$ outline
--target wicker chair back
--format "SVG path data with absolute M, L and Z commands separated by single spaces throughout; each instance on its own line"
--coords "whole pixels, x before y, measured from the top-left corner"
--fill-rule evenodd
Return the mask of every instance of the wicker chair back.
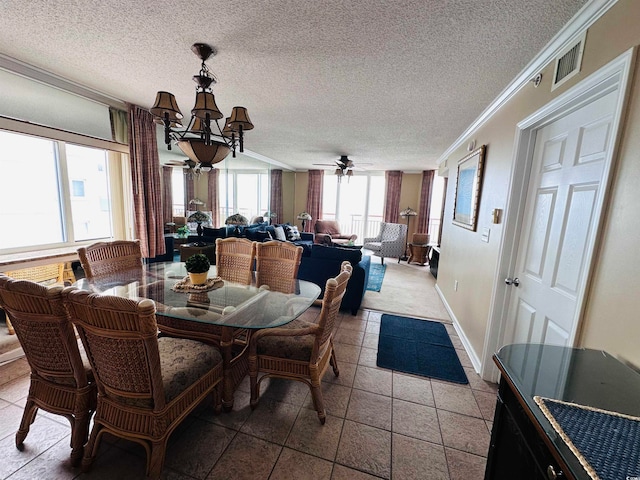
M 295 284 L 303 251 L 302 246 L 297 246 L 291 243 L 276 241 L 269 241 L 256 244 L 256 270 L 257 286 L 268 285 L 271 290 L 289 294 L 295 292 Z
M 78 252 L 79 260 L 87 278 L 91 278 L 99 276 L 110 275 L 120 272 L 134 269 L 142 267 L 142 258 L 140 244 L 139 240 L 129 241 L 118 240 L 110 242 L 99 242 L 86 247 L 79 247 Z
M 229 237 L 224 239 L 220 238 L 216 239 L 216 259 L 217 275 L 224 280 L 249 285 L 252 283 L 254 262 L 256 254 L 256 247 L 255 242 L 242 238 Z

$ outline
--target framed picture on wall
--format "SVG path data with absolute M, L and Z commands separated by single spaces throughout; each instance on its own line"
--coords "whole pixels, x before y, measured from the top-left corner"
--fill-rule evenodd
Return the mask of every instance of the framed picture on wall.
M 458 162 L 456 187 L 453 222 L 456 225 L 470 230 L 475 231 L 477 226 L 477 219 L 481 189 L 485 151 L 485 144 L 462 159 Z

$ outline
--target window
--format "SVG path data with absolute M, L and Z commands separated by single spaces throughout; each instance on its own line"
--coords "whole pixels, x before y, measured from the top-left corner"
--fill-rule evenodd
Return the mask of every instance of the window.
M 355 175 L 347 179 L 343 178 L 339 183 L 336 175 L 325 175 L 323 186 L 323 206 L 322 219 L 338 221 L 342 232 L 357 234 L 359 240 L 377 235 L 382 217 L 382 211 L 385 197 L 380 193 L 384 191 L 385 185 L 384 176 L 377 174 L 366 174 L 364 175 Z
M 185 173 L 183 168 L 173 168 L 172 175 L 172 216 L 184 216 L 185 212 L 184 197 L 185 197 L 184 186 L 184 177 Z
M 219 217 L 222 222 L 231 215 L 238 213 L 245 216 L 249 222 L 253 216 L 260 215 L 269 210 L 269 174 L 266 172 L 251 172 L 241 171 L 221 170 L 219 173 L 219 183 L 218 185 L 220 213 Z
M 19 233 L 0 236 L 0 252 L 6 253 L 32 249 L 36 246 L 61 246 L 83 240 L 112 237 L 111 209 L 106 150 L 72 145 L 61 142 L 10 132 L 0 131 L 0 143 L 3 147 L 0 156 L 0 204 L 4 206 L 0 212 L 0 222 L 7 231 L 14 231 Z

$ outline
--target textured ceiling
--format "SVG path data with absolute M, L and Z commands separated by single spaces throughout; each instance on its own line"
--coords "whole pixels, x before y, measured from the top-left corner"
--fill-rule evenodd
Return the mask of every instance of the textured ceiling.
M 124 101 L 150 108 L 157 90 L 173 91 L 184 114 L 190 112 L 194 99 L 192 76 L 199 71 L 199 60 L 189 49 L 194 42 L 211 43 L 219 52 L 207 63 L 220 81 L 213 89 L 219 108 L 228 115 L 234 105 L 246 105 L 255 127 L 246 137 L 246 148 L 299 169 L 313 168 L 313 163 L 330 163 L 343 154 L 372 170 L 397 169 L 416 171 L 435 167 L 436 160 L 480 114 L 584 4 L 587 0 L 397 0 L 391 1 L 251 0 L 188 2 L 109 0 L 104 2 L 3 0 L 0 4 L 0 53 Z

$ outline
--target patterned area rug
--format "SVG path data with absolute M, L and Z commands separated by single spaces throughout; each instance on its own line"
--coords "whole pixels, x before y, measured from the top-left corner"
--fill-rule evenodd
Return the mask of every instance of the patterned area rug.
M 461 384 L 468 384 L 468 380 L 444 324 L 437 322 L 412 318 L 383 314 L 381 320 L 377 359 L 377 366 L 394 370 Z
M 366 290 L 380 292 L 386 269 L 386 265 L 376 263 L 372 263 L 370 267 L 369 275 Z

